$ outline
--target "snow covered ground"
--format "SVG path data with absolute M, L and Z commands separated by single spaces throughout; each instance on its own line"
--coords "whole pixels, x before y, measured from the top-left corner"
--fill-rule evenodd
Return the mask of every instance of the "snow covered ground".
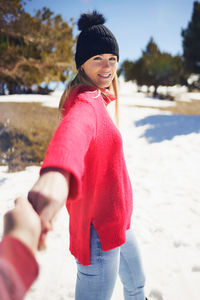
M 200 195 L 200 116 L 175 115 L 155 109 L 134 106 L 135 104 L 155 106 L 165 106 L 174 105 L 173 102 L 152 100 L 136 92 L 132 84 L 127 83 L 121 86 L 120 114 L 120 129 L 123 136 L 126 160 L 134 191 L 134 211 L 131 225 L 134 229 L 139 243 L 146 275 L 146 295 L 153 300 L 200 300 L 200 292 Z M 65 209 L 62 209 L 55 224 L 54 231 L 49 234 L 47 243 L 48 249 L 38 254 L 38 260 L 41 266 L 40 276 L 27 295 L 26 300 L 66 300 L 74 299 L 74 290 L 76 275 L 76 266 L 73 258 L 69 252 L 68 231 L 68 217 Z M 8 174 L 5 167 L 0 167 L 0 226 L 2 230 L 2 215 L 13 206 L 14 198 L 21 194 L 25 196 L 38 177 L 39 167 L 30 167 L 21 172 Z M 35 95 L 5 96 L 5 101 L 10 101 L 10 97 L 15 101 L 26 98 L 30 101 L 38 101 L 43 98 L 46 105 L 51 104 L 57 105 L 59 96 L 55 94 L 51 96 L 41 96 Z M 112 300 L 123 300 L 122 285 L 118 278 Z M 110 109 L 112 114 L 112 105 Z

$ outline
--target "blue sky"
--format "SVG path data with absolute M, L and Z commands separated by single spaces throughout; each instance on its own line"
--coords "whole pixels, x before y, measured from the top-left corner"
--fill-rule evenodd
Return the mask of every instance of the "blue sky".
M 45 6 L 51 9 L 56 14 L 61 14 L 66 21 L 69 21 L 73 17 L 76 22 L 81 13 L 94 10 L 95 9 L 104 14 L 106 21 L 105 25 L 111 29 L 118 41 L 120 49 L 120 62 L 126 59 L 134 60 L 140 57 L 143 49 L 145 48 L 151 36 L 153 37 L 161 51 L 165 51 L 174 55 L 178 54 L 182 54 L 182 46 L 181 29 L 186 28 L 191 18 L 194 0 L 36 0 L 28 1 L 25 10 L 32 14 L 38 9 L 40 9 Z M 78 34 L 77 29 L 73 33 Z

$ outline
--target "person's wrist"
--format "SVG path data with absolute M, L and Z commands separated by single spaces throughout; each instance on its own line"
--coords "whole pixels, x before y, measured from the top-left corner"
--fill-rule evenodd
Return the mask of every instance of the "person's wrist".
M 33 234 L 26 232 L 22 230 L 16 229 L 14 229 L 10 231 L 6 236 L 10 236 L 15 238 L 21 241 L 24 245 L 30 249 L 33 254 L 35 254 L 37 251 L 39 238 L 34 237 Z
M 55 167 L 47 167 L 41 170 L 41 175 L 42 175 L 49 172 L 58 172 L 62 174 L 67 180 L 69 180 L 70 174 L 69 172 L 63 169 Z

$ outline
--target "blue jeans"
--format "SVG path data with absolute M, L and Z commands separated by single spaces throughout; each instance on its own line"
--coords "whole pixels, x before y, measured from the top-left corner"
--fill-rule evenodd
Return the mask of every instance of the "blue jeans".
M 76 285 L 75 300 L 110 300 L 114 289 L 114 287 L 118 273 L 123 284 L 124 290 L 124 300 L 145 300 L 144 289 L 145 280 L 142 268 L 138 247 L 132 230 L 128 230 L 126 234 L 126 243 L 120 247 L 107 251 L 103 251 L 96 231 L 91 224 L 91 264 L 88 266 L 83 266 L 77 260 L 77 278 Z

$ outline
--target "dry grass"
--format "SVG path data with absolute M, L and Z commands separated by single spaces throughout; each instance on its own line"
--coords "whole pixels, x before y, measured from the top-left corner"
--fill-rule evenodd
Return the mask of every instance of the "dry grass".
M 17 103 L 7 102 L 5 103 L 0 103 L 0 122 L 5 122 L 9 119 L 10 126 L 27 131 L 32 133 L 36 130 L 39 130 L 41 126 L 48 130 L 54 128 L 58 123 L 57 113 L 57 109 L 42 106 L 40 103 Z
M 193 101 L 189 102 L 175 101 L 176 105 L 175 106 L 163 107 L 159 107 L 148 105 L 150 106 L 134 105 L 137 107 L 143 107 L 155 109 L 158 109 L 162 111 L 168 111 L 174 114 L 194 115 L 200 115 L 200 101 Z
M 39 103 L 0 103 L 0 164 L 8 164 L 9 171 L 16 171 L 24 169 L 27 165 L 37 165 L 41 163 L 45 154 L 46 149 L 54 131 L 58 124 L 58 118 L 57 109 L 53 108 L 44 107 Z

